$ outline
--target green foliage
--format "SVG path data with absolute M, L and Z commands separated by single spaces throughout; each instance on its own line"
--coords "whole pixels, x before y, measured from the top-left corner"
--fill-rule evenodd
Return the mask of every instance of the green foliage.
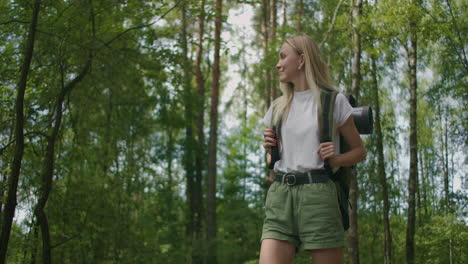
M 18 204 L 8 250 L 8 263 L 39 263 L 42 253 L 41 233 L 32 214 L 32 209 L 38 198 L 45 152 L 59 92 L 78 76 L 91 56 L 91 69 L 65 97 L 62 122 L 57 141 L 52 189 L 46 208 L 50 231 L 53 263 L 188 263 L 193 250 L 204 253 L 205 215 L 201 215 L 202 231 L 200 240 L 193 242 L 186 226 L 190 223 L 185 166 L 186 127 L 191 126 L 196 135 L 195 122 L 189 124 L 184 113 L 186 101 L 203 102 L 205 142 L 199 142 L 203 153 L 202 186 L 205 204 L 207 149 L 214 23 L 214 0 L 206 1 L 204 47 L 201 67 L 206 94 L 201 98 L 197 95 L 195 77 L 191 76 L 192 91 L 186 92 L 183 87 L 183 55 L 180 40 L 180 1 L 75 1 L 43 1 L 25 99 L 25 147 L 18 192 Z M 386 1 L 364 1 L 362 17 L 358 28 L 362 41 L 362 52 L 360 105 L 373 105 L 370 57 L 376 56 L 381 124 L 383 133 L 385 168 L 389 193 L 394 263 L 405 263 L 407 184 L 408 82 L 404 74 L 407 70 L 406 51 L 409 21 L 417 21 L 418 51 L 418 106 L 419 204 L 417 208 L 416 257 L 418 263 L 466 263 L 468 258 L 466 247 L 466 186 L 449 192 L 449 209 L 444 201 L 442 171 L 442 145 L 447 144 L 450 187 L 463 178 L 467 137 L 466 98 L 467 77 L 464 25 L 467 5 L 460 1 Z M 276 36 L 264 54 L 261 22 L 265 14 L 259 1 L 231 1 L 225 5 L 224 23 L 230 10 L 242 5 L 254 7 L 253 28 L 254 38 L 248 39 L 228 24 L 225 28 L 240 47 L 235 55 L 227 42 L 222 42 L 221 75 L 222 92 L 235 68 L 241 79 L 220 115 L 217 179 L 217 239 L 219 263 L 258 263 L 265 196 L 268 187 L 259 119 L 265 114 L 265 73 L 276 64 L 278 50 L 284 39 L 296 35 L 298 19 L 295 3 L 287 6 L 288 23 L 282 26 L 282 8 L 278 7 L 278 24 Z M 3 201 L 15 145 L 14 131 L 16 90 L 32 8 L 28 1 L 0 1 L 0 184 Z M 345 92 L 351 88 L 352 35 L 354 28 L 350 1 L 328 1 L 304 1 L 303 31 L 322 44 L 321 50 L 339 90 Z M 384 251 L 382 191 L 377 174 L 376 134 L 362 137 L 367 151 L 367 159 L 358 165 L 358 199 L 360 257 L 362 263 L 382 263 Z M 200 1 L 186 1 L 188 16 L 189 73 L 194 74 Z M 310 263 L 310 253 L 302 251 L 296 256 L 295 263 Z
M 424 225 L 419 229 L 416 238 L 416 252 L 418 252 L 417 258 L 419 263 L 426 263 L 430 264 L 435 263 L 464 263 L 468 258 L 468 251 L 465 245 L 468 238 L 468 229 L 466 223 L 462 220 L 458 219 L 453 215 L 448 215 L 444 216 L 434 216 Z

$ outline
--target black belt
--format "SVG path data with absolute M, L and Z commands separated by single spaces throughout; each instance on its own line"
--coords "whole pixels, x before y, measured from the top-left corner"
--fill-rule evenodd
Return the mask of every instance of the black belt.
M 320 169 L 318 170 L 312 170 L 307 172 L 301 173 L 292 173 L 276 172 L 275 182 L 276 181 L 287 184 L 290 186 L 302 184 L 315 183 L 321 183 L 330 181 L 330 178 L 328 174 L 325 170 Z

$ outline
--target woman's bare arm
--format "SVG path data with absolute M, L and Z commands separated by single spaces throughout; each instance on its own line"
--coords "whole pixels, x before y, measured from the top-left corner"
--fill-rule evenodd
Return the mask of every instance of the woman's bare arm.
M 363 143 L 355 125 L 352 115 L 345 122 L 342 126 L 338 127 L 339 132 L 344 137 L 346 141 L 350 146 L 351 150 L 345 153 L 335 155 L 330 158 L 330 165 L 336 167 L 347 166 L 351 166 L 356 164 L 366 159 L 366 152 Z

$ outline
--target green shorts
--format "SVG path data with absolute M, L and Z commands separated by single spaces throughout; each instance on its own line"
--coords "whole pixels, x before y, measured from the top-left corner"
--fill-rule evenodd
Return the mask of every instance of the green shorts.
M 337 196 L 336 188 L 334 181 L 330 181 L 323 183 L 317 183 L 289 186 L 285 183 L 275 182 L 271 185 L 267 193 L 265 208 L 265 216 L 262 233 L 261 241 L 266 238 L 271 238 L 288 241 L 296 246 L 296 253 L 302 244 L 305 250 L 315 249 L 344 247 L 344 231 Z

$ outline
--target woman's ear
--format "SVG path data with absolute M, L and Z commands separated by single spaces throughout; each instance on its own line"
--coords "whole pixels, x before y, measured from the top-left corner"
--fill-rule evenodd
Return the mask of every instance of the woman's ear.
M 297 69 L 302 69 L 304 67 L 305 63 L 305 58 L 304 54 L 301 54 L 299 60 L 299 68 Z

